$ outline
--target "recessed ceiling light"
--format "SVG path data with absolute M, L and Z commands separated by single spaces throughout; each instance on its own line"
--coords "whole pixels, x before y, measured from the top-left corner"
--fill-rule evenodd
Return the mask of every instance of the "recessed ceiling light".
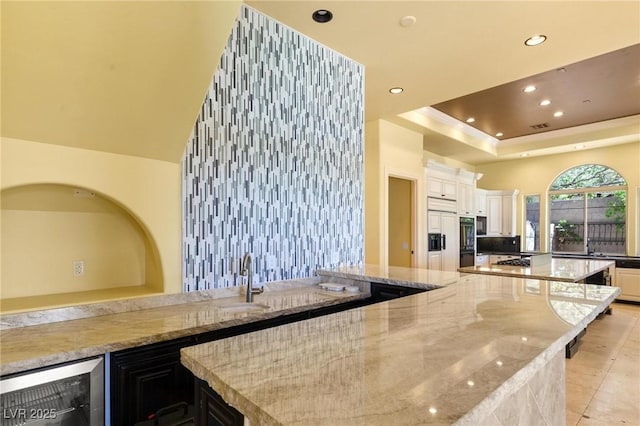
M 410 27 L 416 23 L 416 18 L 417 17 L 408 15 L 401 18 L 399 22 L 400 26 L 406 28 Z
M 557 111 L 553 114 L 555 118 L 556 117 L 560 117 L 563 116 L 564 113 L 561 111 Z
M 312 19 L 316 22 L 321 23 L 326 23 L 332 20 L 333 16 L 332 12 L 328 10 L 324 9 L 319 9 L 315 11 L 314 11 L 312 15 Z
M 529 93 L 535 91 L 536 89 L 537 88 L 533 85 L 528 85 L 522 90 L 526 93 Z
M 467 123 L 471 123 L 475 122 L 475 118 L 471 117 L 467 118 L 466 121 Z
M 535 46 L 540 44 L 546 41 L 547 37 L 544 35 L 539 34 L 541 35 L 535 35 L 524 41 L 525 45 L 530 46 Z
M 401 87 L 394 87 L 388 90 L 392 94 L 399 94 L 403 92 L 403 88 Z
M 495 136 L 497 137 L 501 137 L 505 135 L 501 132 L 497 132 Z
M 541 106 L 546 106 L 552 103 L 551 102 L 549 99 L 545 99 L 543 100 L 538 104 Z

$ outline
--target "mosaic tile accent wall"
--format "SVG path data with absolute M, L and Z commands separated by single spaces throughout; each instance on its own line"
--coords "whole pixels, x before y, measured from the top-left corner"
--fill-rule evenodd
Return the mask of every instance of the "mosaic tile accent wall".
M 184 291 L 189 291 L 240 285 L 239 260 L 246 252 L 253 255 L 254 283 L 312 276 L 315 269 L 362 262 L 364 249 L 363 223 L 364 93 L 364 67 L 249 7 L 243 6 L 200 111 L 183 159 L 183 218 Z

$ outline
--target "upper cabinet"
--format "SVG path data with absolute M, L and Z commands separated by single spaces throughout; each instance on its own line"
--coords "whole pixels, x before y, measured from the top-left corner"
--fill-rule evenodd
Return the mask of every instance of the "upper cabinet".
M 468 216 L 475 216 L 475 189 L 474 185 L 466 183 L 458 183 L 458 211 L 459 215 Z
M 516 201 L 518 190 L 512 190 L 510 191 L 487 191 L 486 201 L 487 207 L 487 236 L 515 236 L 516 230 L 514 217 L 516 212 Z
M 475 204 L 476 216 L 487 216 L 487 191 L 483 189 L 475 189 Z
M 457 200 L 457 191 L 456 182 L 453 180 L 448 180 L 439 177 L 427 176 L 427 196 L 451 200 Z

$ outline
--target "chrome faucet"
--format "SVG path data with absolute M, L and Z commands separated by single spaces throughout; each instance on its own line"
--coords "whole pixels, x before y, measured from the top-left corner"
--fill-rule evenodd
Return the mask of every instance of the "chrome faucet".
M 252 280 L 253 276 L 251 262 L 252 262 L 251 255 L 247 252 L 244 256 L 242 261 L 240 275 L 247 276 L 246 303 L 253 303 L 253 294 L 259 294 L 263 292 L 263 288 L 258 288 L 254 289 Z

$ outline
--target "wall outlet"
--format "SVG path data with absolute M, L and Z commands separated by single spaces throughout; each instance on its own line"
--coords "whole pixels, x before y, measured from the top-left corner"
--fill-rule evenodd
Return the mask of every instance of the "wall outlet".
M 73 261 L 73 275 L 77 277 L 85 275 L 85 262 L 82 260 L 75 260 L 77 261 Z

